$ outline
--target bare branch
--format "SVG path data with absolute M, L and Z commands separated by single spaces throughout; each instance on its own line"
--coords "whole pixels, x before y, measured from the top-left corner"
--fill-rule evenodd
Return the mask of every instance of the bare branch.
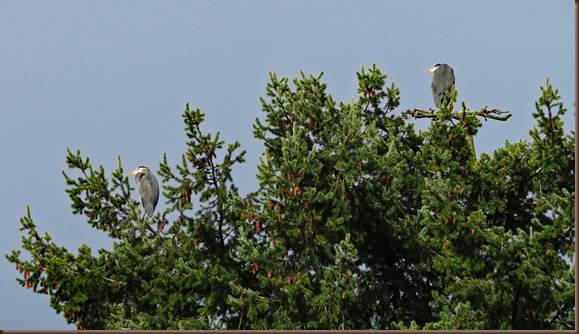
M 486 107 L 479 110 L 467 110 L 465 114 L 471 115 L 475 115 L 483 117 L 486 119 L 488 118 L 497 120 L 501 121 L 505 121 L 509 119 L 512 115 L 509 111 L 503 111 L 497 108 L 488 108 Z M 416 108 L 407 110 L 404 114 L 408 115 L 415 118 L 436 118 L 437 114 L 433 109 L 427 109 Z M 459 120 L 464 116 L 465 112 L 464 110 L 457 110 L 451 112 L 452 118 Z

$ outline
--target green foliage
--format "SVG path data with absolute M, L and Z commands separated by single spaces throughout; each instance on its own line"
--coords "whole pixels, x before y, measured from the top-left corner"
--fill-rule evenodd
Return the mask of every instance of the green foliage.
M 85 216 L 89 225 L 105 233 L 112 239 L 112 250 L 93 251 L 85 244 L 73 254 L 53 242 L 49 234 L 39 235 L 28 208 L 20 222 L 24 233 L 22 248 L 31 259 L 23 260 L 19 249 L 6 256 L 22 276 L 16 279 L 21 286 L 50 296 L 51 307 L 80 329 L 574 329 L 574 137 L 564 134 L 562 116 L 566 111 L 548 80 L 536 105 L 537 124 L 530 130 L 531 141 L 507 142 L 491 156 L 485 153 L 477 160 L 470 140 L 482 125 L 475 114 L 466 115 L 457 122 L 450 117 L 450 105 L 442 105 L 427 131 L 416 132 L 406 118 L 394 113 L 400 102 L 400 92 L 374 64 L 358 71 L 358 97 L 347 104 L 334 102 L 321 76 L 303 74 L 292 83 L 271 73 L 261 105 L 266 117 L 255 119 L 254 136 L 262 141 L 265 148 L 258 165 L 257 190 L 240 196 L 231 173 L 236 164 L 244 163 L 244 152 L 239 153 L 239 143 L 226 144 L 218 135 L 202 133 L 203 112 L 186 107 L 183 116 L 187 140 L 182 160 L 172 167 L 164 155 L 158 171 L 168 209 L 143 220 L 120 160 L 108 180 L 103 167 L 93 168 L 89 159 L 68 150 L 66 160 L 70 171 L 63 172 L 74 214 Z M 456 102 L 457 90 L 449 91 L 450 102 Z M 154 234 L 148 230 L 150 223 L 157 227 Z

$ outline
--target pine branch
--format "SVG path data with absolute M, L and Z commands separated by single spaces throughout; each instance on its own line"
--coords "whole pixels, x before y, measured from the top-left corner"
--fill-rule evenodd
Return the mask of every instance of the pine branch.
M 465 114 L 471 115 L 475 115 L 484 117 L 485 119 L 489 118 L 501 121 L 505 121 L 509 119 L 512 115 L 509 111 L 503 111 L 497 108 L 488 108 L 486 107 L 479 110 L 467 110 Z M 406 111 L 405 114 L 411 116 L 415 118 L 436 118 L 437 114 L 434 110 L 430 109 L 414 108 Z M 457 110 L 451 112 L 452 118 L 459 120 L 464 116 L 465 112 L 464 110 Z

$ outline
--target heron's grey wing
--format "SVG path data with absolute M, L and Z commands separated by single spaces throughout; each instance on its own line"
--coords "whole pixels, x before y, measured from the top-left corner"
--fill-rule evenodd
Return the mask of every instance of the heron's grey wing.
M 449 66 L 444 67 L 442 66 L 436 70 L 433 77 L 432 86 L 432 92 L 433 96 L 436 106 L 439 106 L 443 101 L 447 101 L 448 97 L 446 96 L 446 92 L 450 90 L 455 83 L 455 79 L 454 72 Z
M 433 81 L 432 84 L 432 92 L 434 103 L 438 108 L 441 104 L 446 98 L 444 87 L 440 82 L 437 82 Z
M 138 185 L 138 189 L 142 204 L 145 210 L 146 214 L 151 218 L 158 202 L 159 194 L 159 186 L 157 181 L 154 175 L 150 172 L 142 176 Z
M 448 85 L 447 86 L 445 91 L 449 91 L 455 83 L 455 77 L 454 72 L 452 68 L 448 67 L 448 70 L 444 73 L 445 77 L 445 78 L 444 82 Z

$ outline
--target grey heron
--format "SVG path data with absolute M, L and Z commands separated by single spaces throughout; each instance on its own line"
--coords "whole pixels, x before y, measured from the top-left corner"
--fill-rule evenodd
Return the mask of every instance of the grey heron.
M 447 103 L 450 99 L 446 96 L 446 92 L 451 90 L 452 87 L 455 83 L 455 78 L 453 69 L 449 65 L 445 64 L 436 64 L 436 65 L 424 71 L 426 72 L 433 72 L 432 85 L 431 83 L 432 92 L 435 104 L 438 108 L 443 102 Z M 452 103 L 449 108 L 452 109 Z
M 152 217 L 159 198 L 159 186 L 157 181 L 155 177 L 151 171 L 145 166 L 139 166 L 138 168 L 131 172 L 126 176 L 135 175 L 135 178 L 141 203 L 144 209 L 146 214 L 150 217 Z

